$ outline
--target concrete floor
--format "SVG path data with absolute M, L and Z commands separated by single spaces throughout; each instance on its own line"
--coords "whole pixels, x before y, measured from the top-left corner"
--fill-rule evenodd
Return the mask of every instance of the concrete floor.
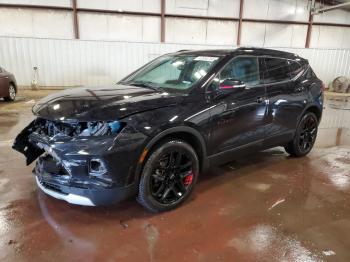
M 12 104 L 0 102 L 0 261 L 73 261 L 77 260 L 94 261 L 350 261 L 350 147 L 315 148 L 308 157 L 297 159 L 288 157 L 281 148 L 274 149 L 256 154 L 212 170 L 202 175 L 191 198 L 181 207 L 171 212 L 160 214 L 150 214 L 132 200 L 107 208 L 93 208 L 74 206 L 45 195 L 37 189 L 31 172 L 32 166 L 26 167 L 23 156 L 10 149 L 13 138 L 32 118 L 30 109 L 35 99 L 49 92 L 27 92 L 20 94 L 28 97 Z

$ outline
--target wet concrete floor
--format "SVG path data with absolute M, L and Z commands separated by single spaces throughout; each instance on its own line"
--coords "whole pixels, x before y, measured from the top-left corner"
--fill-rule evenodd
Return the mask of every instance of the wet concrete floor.
M 288 157 L 281 147 L 256 154 L 213 169 L 202 175 L 194 193 L 184 205 L 173 211 L 160 214 L 148 213 L 132 199 L 120 204 L 106 208 L 74 206 L 47 196 L 38 189 L 31 174 L 32 166 L 26 167 L 23 156 L 13 151 L 10 147 L 14 137 L 32 118 L 30 109 L 34 100 L 47 92 L 29 93 L 22 93 L 28 97 L 11 104 L 0 101 L 0 261 L 193 261 L 350 261 L 350 147 L 336 147 L 321 149 L 314 149 L 309 156 L 298 159 Z

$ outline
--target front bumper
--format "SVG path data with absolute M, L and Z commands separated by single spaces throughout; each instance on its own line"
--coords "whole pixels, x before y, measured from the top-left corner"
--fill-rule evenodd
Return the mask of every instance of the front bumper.
M 88 206 L 103 206 L 110 205 L 123 200 L 135 194 L 136 190 L 134 185 L 137 183 L 132 183 L 129 185 L 118 184 L 110 175 L 111 171 L 108 167 L 104 173 L 94 177 L 89 170 L 88 164 L 90 160 L 98 158 L 104 160 L 103 154 L 99 156 L 93 155 L 72 155 L 71 150 L 68 155 L 61 154 L 49 145 L 39 143 L 35 144 L 45 151 L 44 155 L 40 156 L 33 171 L 38 185 L 41 190 L 47 194 L 53 197 L 67 202 L 73 204 Z
M 86 206 L 106 206 L 111 205 L 126 199 L 131 196 L 135 194 L 135 188 L 133 185 L 126 187 L 121 188 L 103 189 L 86 189 L 78 188 L 56 184 L 48 183 L 43 180 L 42 177 L 37 175 L 36 178 L 36 182 L 39 188 L 45 193 L 57 199 L 66 201 L 71 204 L 81 205 Z
M 64 167 L 60 163 L 55 161 L 50 155 L 46 154 L 38 159 L 36 166 L 32 173 L 36 176 L 36 181 L 40 189 L 47 194 L 57 199 L 63 200 L 69 203 L 74 204 L 88 206 L 104 206 L 113 204 L 121 201 L 135 194 L 135 188 L 134 184 L 127 186 L 120 186 L 112 185 L 97 181 L 87 176 L 84 178 L 79 178 L 71 175 L 64 171 Z
M 71 138 L 69 139 L 53 138 L 33 132 L 33 122 L 19 134 L 16 139 L 13 148 L 25 155 L 29 164 L 39 157 L 33 172 L 36 177 L 37 182 L 42 191 L 58 199 L 64 200 L 70 203 L 74 204 L 90 206 L 109 205 L 123 200 L 136 194 L 137 191 L 138 179 L 135 174 L 135 168 L 137 164 L 141 149 L 146 137 L 142 134 L 138 133 L 126 128 L 116 136 Z
M 39 188 L 45 193 L 57 199 L 63 200 L 71 204 L 75 204 L 87 206 L 95 206 L 95 204 L 88 198 L 87 197 L 69 193 L 68 194 L 60 193 L 62 192 L 57 192 L 53 190 L 51 190 L 45 187 L 38 177 L 36 177 L 36 182 Z

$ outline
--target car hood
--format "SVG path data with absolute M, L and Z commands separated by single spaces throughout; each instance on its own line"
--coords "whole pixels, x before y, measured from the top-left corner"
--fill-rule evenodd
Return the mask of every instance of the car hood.
M 156 91 L 148 88 L 120 85 L 105 87 L 89 87 L 75 88 L 66 90 L 52 94 L 42 99 L 35 104 L 32 110 L 35 115 L 39 117 L 51 120 L 103 121 L 120 119 L 129 115 L 158 108 L 172 106 L 178 103 L 182 96 L 160 91 Z

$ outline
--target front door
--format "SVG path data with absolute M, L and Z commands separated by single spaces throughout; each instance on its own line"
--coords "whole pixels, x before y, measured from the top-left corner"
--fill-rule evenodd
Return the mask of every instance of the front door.
M 216 77 L 209 88 L 211 95 L 212 106 L 210 111 L 211 117 L 211 124 L 212 128 L 210 136 L 210 144 L 209 148 L 212 154 L 218 154 L 235 149 L 248 146 L 254 146 L 261 145 L 263 141 L 265 133 L 264 129 L 265 123 L 265 115 L 267 110 L 266 95 L 265 87 L 262 82 L 261 78 L 260 65 L 262 63 L 258 57 L 250 56 L 239 56 L 232 59 L 221 71 Z M 231 93 L 225 96 L 217 96 L 217 90 L 225 79 L 232 79 L 239 80 L 245 83 L 246 88 Z

